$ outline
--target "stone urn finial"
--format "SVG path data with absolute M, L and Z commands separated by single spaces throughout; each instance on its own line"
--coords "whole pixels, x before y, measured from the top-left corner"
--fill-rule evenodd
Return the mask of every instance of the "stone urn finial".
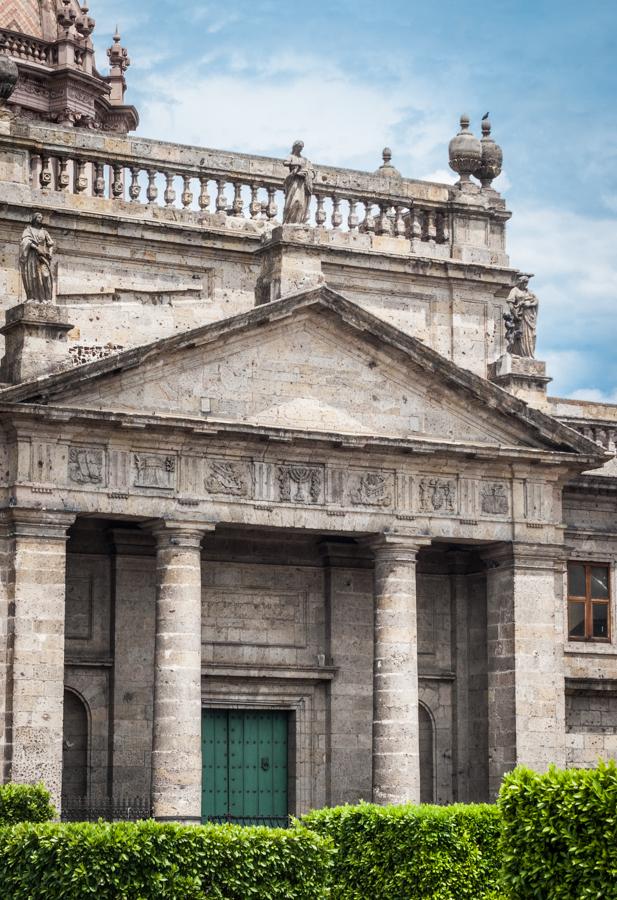
M 401 177 L 400 173 L 396 167 L 392 165 L 392 158 L 393 154 L 391 149 L 388 147 L 384 147 L 382 154 L 383 164 L 377 169 L 375 174 L 387 177 Z
M 463 185 L 470 182 L 470 176 L 476 174 L 481 166 L 482 158 L 482 144 L 469 130 L 470 118 L 466 115 L 462 115 L 460 119 L 461 130 L 449 143 L 449 165 L 460 177 L 459 184 Z
M 481 165 L 476 174 L 480 180 L 483 188 L 490 188 L 493 181 L 501 174 L 503 162 L 503 153 L 502 149 L 494 140 L 491 136 L 491 124 L 488 112 L 482 119 L 482 132 L 483 136 L 481 141 L 482 153 Z
M 18 67 L 12 58 L 7 55 L 0 53 L 0 105 L 6 103 L 13 93 L 17 83 L 19 75 Z

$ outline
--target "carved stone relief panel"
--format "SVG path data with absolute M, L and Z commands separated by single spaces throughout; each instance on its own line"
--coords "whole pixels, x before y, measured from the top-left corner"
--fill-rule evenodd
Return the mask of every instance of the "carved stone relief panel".
M 299 464 L 277 465 L 276 470 L 277 496 L 274 498 L 281 502 L 290 502 L 302 504 L 318 504 L 324 502 L 324 471 L 322 467 Z
M 250 463 L 242 461 L 235 462 L 223 460 L 207 460 L 206 465 L 205 487 L 208 494 L 240 498 L 248 498 L 252 496 L 252 476 Z
M 506 516 L 510 513 L 509 492 L 508 485 L 503 482 L 484 482 L 481 487 L 480 496 L 481 513 L 487 515 L 493 515 Z
M 159 488 L 171 490 L 175 488 L 176 482 L 177 458 L 173 455 L 163 455 L 139 452 L 133 454 L 134 469 L 135 475 L 134 485 L 138 487 Z
M 455 515 L 458 507 L 458 498 L 457 483 L 455 479 L 426 476 L 420 479 L 418 486 L 418 508 L 421 513 L 445 515 Z
M 105 481 L 105 454 L 102 449 L 74 447 L 70 447 L 68 459 L 68 479 L 75 484 L 84 485 L 103 485 Z
M 394 505 L 394 474 L 389 472 L 374 471 L 350 473 L 348 483 L 348 493 L 350 501 L 354 505 L 370 507 L 389 508 Z

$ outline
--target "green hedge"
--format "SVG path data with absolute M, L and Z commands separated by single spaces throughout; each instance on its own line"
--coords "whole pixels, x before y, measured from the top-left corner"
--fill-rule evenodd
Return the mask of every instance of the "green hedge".
M 50 795 L 43 785 L 21 785 L 9 783 L 0 787 L 0 825 L 11 825 L 24 822 L 39 823 L 50 821 L 56 816 L 56 812 L 50 801 Z
M 19 825 L 0 829 L 0 897 L 15 900 L 86 900 L 90 897 L 103 900 L 251 900 L 322 900 L 329 897 L 327 886 L 333 851 L 329 843 L 310 831 L 300 827 L 287 830 L 258 827 L 245 828 L 233 825 L 190 827 L 143 822 L 139 823 L 55 825 Z
M 316 811 L 303 817 L 302 822 L 319 834 L 333 838 L 336 849 L 333 876 L 332 900 L 445 900 L 496 900 L 502 896 L 499 890 L 500 861 L 498 851 L 500 822 L 498 810 L 494 806 L 482 805 L 376 807 L 368 804 Z
M 617 897 L 617 768 L 615 763 L 602 764 L 595 770 L 551 770 L 547 775 L 539 775 L 525 768 L 519 768 L 504 778 L 498 803 L 502 814 L 502 855 L 504 866 L 504 883 L 517 900 L 536 898 L 547 900 L 595 898 L 610 900 Z

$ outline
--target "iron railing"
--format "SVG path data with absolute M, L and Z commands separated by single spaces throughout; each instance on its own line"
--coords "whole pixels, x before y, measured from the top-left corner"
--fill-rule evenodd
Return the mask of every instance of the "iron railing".
M 96 822 L 100 820 L 111 822 L 122 821 L 137 821 L 151 818 L 152 813 L 150 801 L 143 798 L 124 799 L 110 798 L 82 798 L 69 797 L 63 798 L 61 818 L 63 822 Z
M 253 826 L 258 825 L 275 828 L 286 828 L 290 827 L 291 821 L 291 816 L 236 816 L 228 814 L 221 816 L 209 816 L 204 819 L 204 823 L 223 824 L 231 824 L 245 826 Z

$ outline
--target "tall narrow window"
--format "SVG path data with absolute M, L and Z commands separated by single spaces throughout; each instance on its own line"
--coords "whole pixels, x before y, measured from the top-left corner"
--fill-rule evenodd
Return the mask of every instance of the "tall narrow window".
M 568 625 L 569 639 L 573 641 L 610 641 L 610 588 L 609 565 L 594 563 L 571 562 L 568 566 Z

